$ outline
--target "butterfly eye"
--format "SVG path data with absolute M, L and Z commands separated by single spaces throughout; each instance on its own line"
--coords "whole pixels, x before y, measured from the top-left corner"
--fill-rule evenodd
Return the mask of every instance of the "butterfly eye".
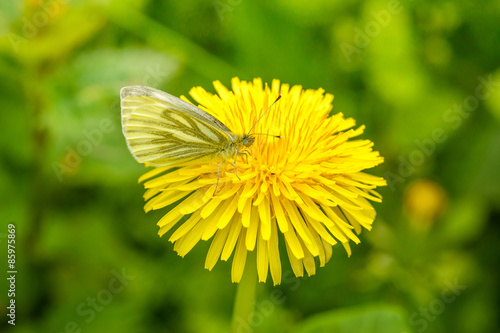
M 247 146 L 251 146 L 254 143 L 255 139 L 255 137 L 251 136 L 245 136 L 242 141 L 242 143 L 243 145 L 249 147 Z

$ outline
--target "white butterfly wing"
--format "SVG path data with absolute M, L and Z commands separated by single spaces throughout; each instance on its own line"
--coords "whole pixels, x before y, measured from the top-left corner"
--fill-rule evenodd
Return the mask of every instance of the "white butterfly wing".
M 128 148 L 137 161 L 157 166 L 172 165 L 179 165 L 199 160 L 212 158 L 217 155 L 233 141 L 230 130 L 217 119 L 199 108 L 165 92 L 144 86 L 130 86 L 122 88 L 120 93 L 121 97 L 122 130 L 127 142 Z

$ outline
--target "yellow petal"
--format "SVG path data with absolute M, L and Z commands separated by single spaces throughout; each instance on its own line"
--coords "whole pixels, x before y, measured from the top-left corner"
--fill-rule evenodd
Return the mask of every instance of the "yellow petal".
M 259 280 L 259 282 L 266 282 L 267 278 L 269 265 L 268 260 L 268 254 L 267 241 L 266 241 L 260 236 L 260 232 L 259 231 L 259 236 L 257 238 L 257 269 Z
M 282 206 L 279 200 L 280 199 L 272 194 L 271 195 L 271 200 L 273 208 L 274 213 L 276 217 L 279 227 L 279 228 L 282 233 L 286 233 L 288 231 L 289 227 L 288 219 L 286 217 Z
M 289 261 L 295 276 L 298 277 L 302 277 L 303 275 L 303 266 L 302 259 L 299 259 L 294 256 L 287 242 L 286 243 L 285 242 Z
M 253 251 L 255 247 L 257 236 L 259 225 L 259 223 L 257 207 L 252 207 L 252 211 L 251 215 L 249 214 L 252 218 L 249 224 L 247 231 L 246 244 L 248 252 L 249 251 Z
M 242 213 L 241 211 L 242 220 L 242 224 L 245 228 L 249 228 L 252 219 L 253 219 L 257 220 L 256 224 L 258 224 L 258 220 L 253 215 L 259 213 L 257 212 L 257 208 L 258 207 L 252 206 L 252 200 L 247 200 L 244 207 Z
M 297 232 L 304 242 L 308 244 L 312 244 L 312 241 L 302 217 L 295 206 L 288 201 L 283 201 L 283 205 L 287 213 L 291 223 Z
M 221 260 L 226 261 L 228 260 L 231 255 L 233 251 L 239 236 L 242 226 L 240 221 L 233 219 L 232 224 L 231 222 L 229 226 L 231 227 L 226 243 L 225 243 L 221 257 Z
M 245 229 L 242 229 L 241 233 L 240 233 L 236 250 L 235 255 L 233 259 L 231 274 L 233 283 L 236 282 L 236 283 L 240 282 L 242 276 L 244 271 L 246 260 L 247 254 L 247 250 L 245 246 Z
M 261 227 L 262 237 L 265 241 L 270 239 L 271 231 L 271 224 L 270 207 L 269 200 L 266 195 L 264 199 L 262 204 L 258 206 L 258 211 L 260 219 L 260 223 Z
M 230 230 L 230 226 L 218 231 L 215 236 L 210 246 L 206 259 L 205 264 L 205 268 L 209 270 L 213 268 L 219 259 L 221 253 L 225 243 Z
M 280 284 L 282 276 L 281 263 L 279 253 L 279 249 L 277 229 L 277 225 L 274 219 L 271 223 L 271 236 L 269 241 L 267 242 L 268 244 L 269 262 L 271 274 L 273 280 L 273 284 L 276 285 Z
M 298 239 L 293 228 L 290 228 L 284 235 L 287 246 L 288 247 L 295 258 L 300 259 L 304 258 L 304 252 L 302 248 L 301 244 Z

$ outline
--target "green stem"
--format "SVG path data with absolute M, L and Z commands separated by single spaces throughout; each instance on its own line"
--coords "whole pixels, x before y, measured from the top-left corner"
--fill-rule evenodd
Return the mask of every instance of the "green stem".
M 256 287 L 258 283 L 257 276 L 257 272 L 255 260 L 255 251 L 253 251 L 248 253 L 244 272 L 241 280 L 237 287 L 236 295 L 234 305 L 231 331 L 232 333 L 241 332 L 241 327 L 246 327 L 250 326 L 249 322 L 253 313 L 256 294 Z

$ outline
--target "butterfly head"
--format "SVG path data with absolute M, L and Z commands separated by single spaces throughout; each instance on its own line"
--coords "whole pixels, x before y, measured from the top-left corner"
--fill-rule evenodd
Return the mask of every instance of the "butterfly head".
M 255 137 L 251 135 L 247 134 L 245 135 L 243 135 L 241 139 L 241 145 L 246 146 L 244 147 L 249 147 L 254 143 L 255 139 Z
M 246 134 L 242 135 L 237 135 L 235 138 L 233 145 L 238 151 L 242 151 L 249 147 L 254 143 L 255 139 L 256 138 L 252 135 Z

